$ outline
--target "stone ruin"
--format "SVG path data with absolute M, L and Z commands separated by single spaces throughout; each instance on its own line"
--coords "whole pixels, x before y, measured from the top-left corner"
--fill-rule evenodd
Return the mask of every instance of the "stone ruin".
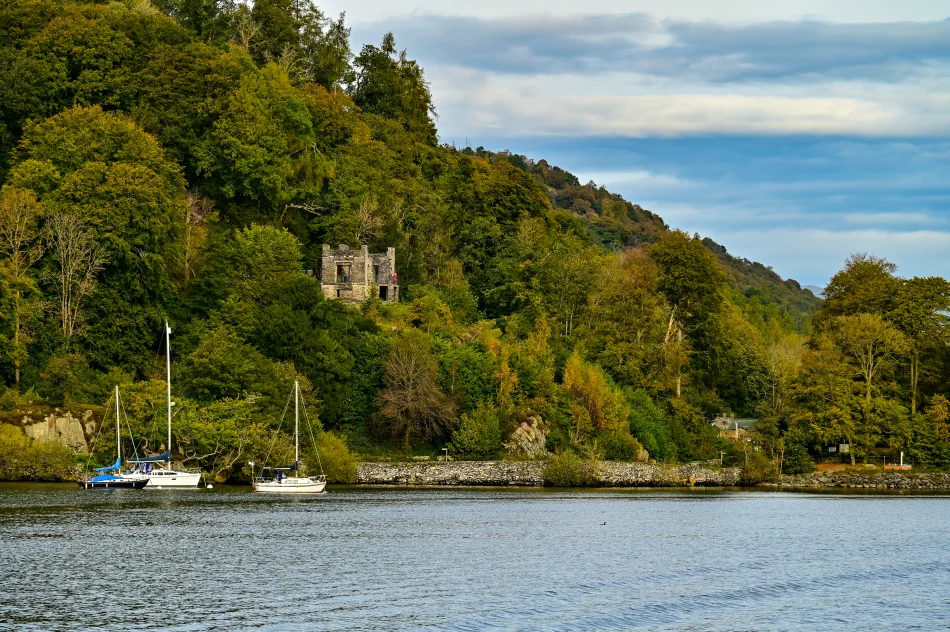
M 395 248 L 387 248 L 386 253 L 372 254 L 365 245 L 357 250 L 343 244 L 334 249 L 324 243 L 322 251 L 322 261 L 320 271 L 320 280 L 323 293 L 326 298 L 337 299 L 352 303 L 360 303 L 370 298 L 377 298 L 385 302 L 392 303 L 399 302 L 399 288 L 395 262 Z

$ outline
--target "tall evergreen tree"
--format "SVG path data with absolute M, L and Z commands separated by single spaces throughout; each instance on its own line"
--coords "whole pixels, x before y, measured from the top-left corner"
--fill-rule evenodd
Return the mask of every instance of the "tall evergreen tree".
M 384 36 L 380 46 L 365 45 L 353 62 L 356 68 L 356 80 L 350 92 L 355 103 L 367 112 L 398 121 L 409 131 L 430 144 L 436 144 L 437 136 L 433 119 L 436 115 L 430 89 L 421 67 L 416 61 L 408 59 L 406 50 L 397 53 L 394 35 L 390 32 Z

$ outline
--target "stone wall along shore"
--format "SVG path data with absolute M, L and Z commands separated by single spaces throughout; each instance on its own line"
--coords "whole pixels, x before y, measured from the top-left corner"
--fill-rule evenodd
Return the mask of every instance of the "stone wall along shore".
M 739 486 L 740 468 L 712 468 L 689 465 L 673 466 L 669 465 L 621 462 L 599 462 L 597 466 L 596 478 L 601 485 L 611 487 L 680 487 L 703 486 Z
M 385 463 L 363 463 L 358 467 L 356 484 L 439 486 L 451 485 L 474 486 L 542 486 L 545 461 L 450 461 L 443 462 Z M 739 472 L 737 468 L 716 469 L 691 466 L 672 466 L 638 463 L 598 462 L 595 477 L 599 485 L 610 487 L 676 487 L 703 486 L 733 486 L 738 484 Z
M 424 485 L 524 486 L 543 486 L 543 461 L 490 461 L 480 462 L 456 461 L 446 462 L 378 463 L 361 463 L 358 468 L 356 480 L 356 484 L 399 485 Z
M 817 472 L 809 474 L 790 476 L 782 476 L 780 483 L 773 485 L 784 488 L 878 489 L 915 490 L 943 490 L 950 491 L 950 473 L 931 472 L 921 473 L 910 471 L 875 471 L 861 472 L 845 471 L 843 472 Z

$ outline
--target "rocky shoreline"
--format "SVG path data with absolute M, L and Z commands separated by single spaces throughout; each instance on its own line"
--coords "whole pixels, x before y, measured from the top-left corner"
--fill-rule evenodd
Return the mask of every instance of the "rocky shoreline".
M 355 482 L 359 485 L 410 486 L 504 486 L 537 487 L 545 485 L 545 460 L 531 461 L 460 461 L 438 462 L 364 462 L 359 465 Z M 741 487 L 740 468 L 720 468 L 691 465 L 673 465 L 617 462 L 597 462 L 593 469 L 594 487 Z M 758 487 L 776 489 L 841 489 L 950 491 L 950 473 L 894 471 L 818 472 L 802 475 L 782 476 L 780 482 L 766 483 Z
M 796 488 L 855 489 L 932 490 L 943 490 L 950 491 L 950 473 L 936 472 L 888 471 L 869 471 L 863 472 L 843 471 L 841 472 L 816 472 L 808 474 L 789 476 L 782 476 L 779 483 L 768 484 L 768 486 L 783 488 Z

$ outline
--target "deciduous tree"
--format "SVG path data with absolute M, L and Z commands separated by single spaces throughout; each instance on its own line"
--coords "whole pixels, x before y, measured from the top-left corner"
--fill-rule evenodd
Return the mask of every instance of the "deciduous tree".
M 8 285 L 13 297 L 12 315 L 13 319 L 13 343 L 12 353 L 15 370 L 15 383 L 19 384 L 21 365 L 26 360 L 28 346 L 31 340 L 30 322 L 37 312 L 40 299 L 37 287 L 30 273 L 31 268 L 42 257 L 45 246 L 40 227 L 43 211 L 42 205 L 37 201 L 32 191 L 5 187 L 0 192 L 0 253 L 6 258 L 4 270 L 8 277 Z
M 407 332 L 393 343 L 388 356 L 385 372 L 385 387 L 380 396 L 380 415 L 388 425 L 394 437 L 402 439 L 404 447 L 408 448 L 412 438 L 428 440 L 441 435 L 453 425 L 455 418 L 454 404 L 440 391 L 437 384 L 438 368 L 436 358 L 429 349 L 427 341 L 419 333 Z
M 54 215 L 48 219 L 50 251 L 56 266 L 54 281 L 59 297 L 58 313 L 60 318 L 62 333 L 68 347 L 73 337 L 83 331 L 83 303 L 96 290 L 97 276 L 108 260 L 96 234 L 76 215 L 68 212 L 62 212 Z
M 920 278 L 916 277 L 902 282 L 894 301 L 894 307 L 888 317 L 906 337 L 911 413 L 916 415 L 922 364 L 922 360 L 928 352 L 945 347 L 950 341 L 950 282 L 940 277 Z

